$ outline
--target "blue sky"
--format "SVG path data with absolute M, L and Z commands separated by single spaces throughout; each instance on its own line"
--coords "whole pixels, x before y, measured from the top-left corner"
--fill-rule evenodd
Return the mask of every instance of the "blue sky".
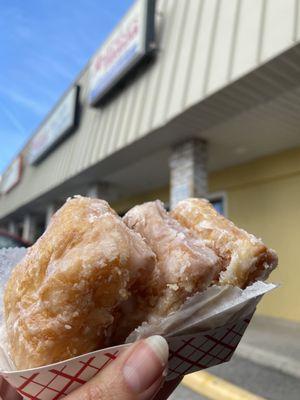
M 0 174 L 11 161 L 60 96 L 76 76 L 133 2 L 132 0 L 5 0 L 0 0 L 0 151 Z

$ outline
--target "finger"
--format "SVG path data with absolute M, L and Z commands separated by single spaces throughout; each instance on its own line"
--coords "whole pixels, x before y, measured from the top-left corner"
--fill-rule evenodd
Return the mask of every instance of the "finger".
M 160 336 L 152 336 L 133 345 L 104 369 L 90 381 L 68 396 L 65 400 L 151 400 L 160 386 L 168 359 L 168 345 L 165 339 Z
M 152 400 L 156 397 L 155 396 L 161 388 L 162 387 L 164 382 L 165 376 L 162 376 L 148 388 L 145 392 L 140 395 L 139 394 L 138 400 Z
M 0 378 L 0 400 L 22 400 L 22 396 L 21 395 L 17 393 L 16 389 L 13 388 L 6 380 L 1 377 Z

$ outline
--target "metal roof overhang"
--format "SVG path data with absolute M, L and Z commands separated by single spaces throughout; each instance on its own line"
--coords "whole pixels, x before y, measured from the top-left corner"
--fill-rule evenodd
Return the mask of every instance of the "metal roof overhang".
M 231 84 L 190 108 L 155 131 L 151 132 L 145 136 L 64 182 L 59 186 L 55 187 L 13 213 L 16 216 L 42 208 L 47 203 L 84 191 L 91 184 L 97 182 L 108 182 L 118 187 L 120 193 L 127 197 L 134 194 L 144 192 L 168 184 L 168 160 L 171 146 L 189 138 L 197 137 L 207 140 L 209 145 L 208 168 L 211 172 L 231 166 L 241 164 L 263 156 L 300 146 L 300 45 L 297 45 Z

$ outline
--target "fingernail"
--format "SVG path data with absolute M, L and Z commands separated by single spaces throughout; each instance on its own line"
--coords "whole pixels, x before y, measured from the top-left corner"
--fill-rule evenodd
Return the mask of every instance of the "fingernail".
M 135 394 L 139 394 L 143 392 L 162 376 L 168 361 L 168 353 L 169 355 L 168 345 L 165 339 L 160 336 L 156 335 L 146 339 L 139 343 L 135 350 L 126 361 L 123 368 L 124 377 L 127 384 Z

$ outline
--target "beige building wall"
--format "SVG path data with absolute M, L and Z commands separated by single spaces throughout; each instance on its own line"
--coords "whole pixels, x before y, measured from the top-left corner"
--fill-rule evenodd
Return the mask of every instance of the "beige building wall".
M 228 197 L 228 216 L 241 227 L 263 238 L 264 242 L 278 251 L 279 258 L 279 268 L 272 274 L 271 281 L 281 285 L 277 290 L 265 297 L 258 309 L 260 313 L 275 317 L 279 317 L 293 320 L 300 321 L 300 296 L 299 288 L 300 284 L 299 255 L 300 223 L 300 149 L 295 149 L 272 156 L 263 158 L 241 166 L 228 169 L 212 175 L 210 182 L 211 190 L 225 190 Z

